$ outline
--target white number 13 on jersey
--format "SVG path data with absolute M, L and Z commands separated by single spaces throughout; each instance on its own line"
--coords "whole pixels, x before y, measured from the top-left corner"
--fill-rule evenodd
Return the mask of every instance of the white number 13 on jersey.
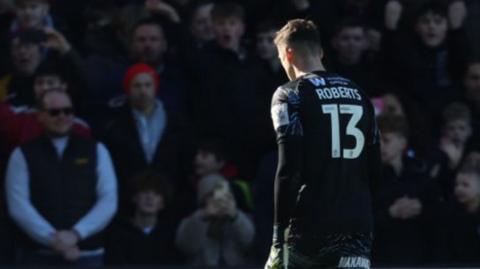
M 361 130 L 356 127 L 361 118 L 363 114 L 363 110 L 362 106 L 341 104 L 342 105 L 332 104 L 322 105 L 322 111 L 326 114 L 330 114 L 331 121 L 332 151 L 332 158 L 340 158 L 343 156 L 344 159 L 354 159 L 359 157 L 364 147 L 365 139 L 364 135 Z M 354 137 L 356 142 L 354 149 L 348 149 L 344 148 L 341 153 L 340 129 L 339 118 L 339 114 L 351 114 L 351 117 L 347 125 L 346 130 L 346 134 Z

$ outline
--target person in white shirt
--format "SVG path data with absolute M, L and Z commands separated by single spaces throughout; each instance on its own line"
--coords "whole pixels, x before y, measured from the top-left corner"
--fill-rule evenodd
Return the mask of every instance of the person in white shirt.
M 19 263 L 27 265 L 58 265 L 99 266 L 103 265 L 103 245 L 101 233 L 113 217 L 117 209 L 117 188 L 116 177 L 109 154 L 104 145 L 95 141 L 79 137 L 71 133 L 73 122 L 73 107 L 69 95 L 64 90 L 49 90 L 40 96 L 38 104 L 40 121 L 45 131 L 44 135 L 15 149 L 9 159 L 6 176 L 6 192 L 8 208 L 10 215 L 23 232 L 23 238 L 20 243 Z

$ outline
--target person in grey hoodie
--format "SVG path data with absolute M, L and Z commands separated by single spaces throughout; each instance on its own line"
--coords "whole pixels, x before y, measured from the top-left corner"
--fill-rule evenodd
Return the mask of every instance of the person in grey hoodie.
M 175 241 L 176 245 L 187 257 L 190 264 L 197 266 L 241 266 L 248 265 L 250 261 L 249 249 L 251 249 L 254 237 L 255 229 L 252 220 L 243 212 L 237 208 L 235 200 L 228 183 L 222 176 L 215 174 L 202 178 L 198 184 L 197 195 L 199 204 L 199 208 L 191 215 L 183 219 L 177 231 Z

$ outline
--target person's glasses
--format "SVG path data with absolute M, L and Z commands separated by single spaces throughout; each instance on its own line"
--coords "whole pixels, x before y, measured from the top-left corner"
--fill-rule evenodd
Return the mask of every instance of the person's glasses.
M 66 116 L 70 116 L 74 113 L 74 109 L 71 107 L 65 107 L 65 108 L 47 109 L 45 110 L 50 116 L 55 117 L 60 116 L 58 115 L 62 114 Z

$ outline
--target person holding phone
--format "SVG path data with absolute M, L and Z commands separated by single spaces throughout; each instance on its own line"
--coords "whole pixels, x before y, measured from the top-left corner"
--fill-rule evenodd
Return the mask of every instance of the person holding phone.
M 244 266 L 249 265 L 251 261 L 249 251 L 253 243 L 255 231 L 253 222 L 248 215 L 238 208 L 235 199 L 228 183 L 225 178 L 217 174 L 213 174 L 204 177 L 199 181 L 197 195 L 199 204 L 199 208 L 192 214 L 188 217 L 182 220 L 176 235 L 176 246 L 187 256 L 189 265 L 202 266 Z

